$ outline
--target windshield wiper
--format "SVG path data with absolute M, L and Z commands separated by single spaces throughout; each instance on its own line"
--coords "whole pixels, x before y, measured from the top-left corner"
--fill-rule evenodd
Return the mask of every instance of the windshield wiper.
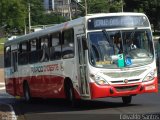
M 129 39 L 130 38 L 132 40 L 133 40 L 135 32 L 136 32 L 137 28 L 136 26 L 130 35 Z
M 110 38 L 107 31 L 104 29 L 102 31 L 104 34 L 106 38 L 106 39 L 111 47 L 113 47 L 113 43 Z

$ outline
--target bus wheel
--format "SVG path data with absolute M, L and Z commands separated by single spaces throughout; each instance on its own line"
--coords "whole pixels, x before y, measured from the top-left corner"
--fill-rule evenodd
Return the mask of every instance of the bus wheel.
M 126 104 L 130 104 L 132 100 L 132 96 L 123 96 L 122 99 L 123 103 Z
M 29 87 L 27 82 L 26 84 L 25 82 L 24 87 L 24 91 L 23 89 L 24 93 L 24 98 L 26 102 L 29 102 L 31 99 Z
M 70 105 L 72 105 L 73 108 L 75 105 L 75 98 L 73 86 L 71 82 L 66 82 L 65 84 L 66 98 Z

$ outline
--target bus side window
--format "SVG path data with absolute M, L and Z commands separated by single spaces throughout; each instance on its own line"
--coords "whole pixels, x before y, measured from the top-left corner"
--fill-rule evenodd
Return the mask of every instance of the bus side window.
M 40 43 L 39 41 L 40 45 L 39 56 L 40 62 L 47 62 L 49 59 L 49 54 L 48 41 L 49 37 L 47 36 L 40 38 Z
M 22 42 L 24 43 L 20 43 L 19 46 L 18 60 L 18 64 L 21 65 L 29 64 L 28 63 L 28 42 Z
M 12 47 L 8 46 L 6 48 L 5 46 L 4 58 L 4 62 L 5 64 L 4 63 L 5 67 L 11 67 L 11 48 Z
M 38 48 L 38 44 L 36 43 L 38 43 L 38 39 L 34 39 L 30 40 L 30 48 L 29 57 L 29 61 L 30 63 L 34 63 L 38 62 L 38 57 L 39 55 L 37 53 Z
M 61 59 L 61 45 L 60 38 L 60 34 L 58 31 L 57 33 L 53 33 L 51 36 L 50 41 L 50 60 L 57 60 Z
M 69 29 L 64 31 L 63 30 L 62 37 L 62 57 L 63 59 L 72 58 L 74 57 L 74 30 L 73 29 Z

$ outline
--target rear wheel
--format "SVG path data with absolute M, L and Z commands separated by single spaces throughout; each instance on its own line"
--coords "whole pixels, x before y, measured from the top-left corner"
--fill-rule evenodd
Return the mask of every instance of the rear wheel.
M 26 84 L 25 82 L 23 90 L 24 92 L 24 98 L 26 102 L 32 101 L 31 100 L 30 90 L 27 82 Z
M 132 100 L 132 96 L 125 96 L 121 98 L 123 99 L 122 100 L 124 104 L 130 104 Z

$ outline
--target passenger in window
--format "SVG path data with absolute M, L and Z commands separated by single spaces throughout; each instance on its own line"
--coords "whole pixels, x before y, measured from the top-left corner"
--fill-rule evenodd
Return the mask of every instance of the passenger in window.
M 137 47 L 133 42 L 133 40 L 130 45 L 130 50 L 136 49 Z
M 47 47 L 47 43 L 45 42 L 42 43 L 42 48 L 43 52 L 42 53 L 42 57 L 40 61 L 43 62 L 45 62 L 49 60 L 49 56 L 47 50 L 48 50 Z
M 115 34 L 114 38 L 113 42 L 114 40 L 114 44 L 115 54 L 121 54 L 122 52 L 123 51 L 121 38 L 119 33 Z
M 73 49 L 74 44 L 73 43 L 69 43 L 69 44 L 65 46 L 64 44 L 63 49 L 63 57 L 64 59 L 69 58 L 75 57 L 74 56 L 74 47 Z
M 9 67 L 11 64 L 11 53 L 10 55 L 11 51 L 10 47 L 6 47 L 5 60 L 5 67 Z

